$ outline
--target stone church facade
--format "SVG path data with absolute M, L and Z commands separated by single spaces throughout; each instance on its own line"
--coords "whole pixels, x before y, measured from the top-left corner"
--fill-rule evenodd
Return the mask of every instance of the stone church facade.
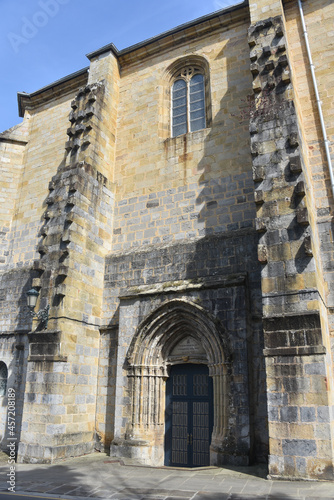
M 308 56 L 298 1 L 251 0 L 198 19 L 119 52 L 113 43 L 87 55 L 91 66 L 30 94 L 18 93 L 21 124 L 0 134 L 1 187 L 0 280 L 0 433 L 4 447 L 9 436 L 8 416 L 9 388 L 16 397 L 17 461 L 47 463 L 101 449 L 116 457 L 132 457 L 142 464 L 187 466 L 240 465 L 268 461 L 269 475 L 279 478 L 333 479 L 334 439 L 333 315 L 334 311 L 333 190 L 330 141 L 334 139 L 334 3 L 330 0 L 306 0 L 302 5 L 313 63 Z M 38 291 L 37 312 L 49 307 L 48 322 L 29 313 L 26 291 Z M 312 75 L 313 67 L 322 104 L 322 127 Z

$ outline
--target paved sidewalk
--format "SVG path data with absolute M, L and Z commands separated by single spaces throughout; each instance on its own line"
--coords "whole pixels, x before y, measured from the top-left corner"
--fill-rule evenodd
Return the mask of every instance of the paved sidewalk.
M 317 499 L 334 500 L 334 483 L 325 482 L 275 481 L 265 479 L 266 472 L 263 467 L 242 467 L 231 469 L 222 468 L 182 469 L 144 467 L 121 463 L 99 452 L 83 457 L 65 460 L 54 465 L 28 464 L 16 464 L 16 492 L 31 494 L 34 498 L 40 494 L 60 498 L 80 498 L 124 500 L 241 500 L 252 499 L 263 500 L 267 499 L 286 500 L 302 499 L 313 500 Z M 0 469 L 0 492 L 7 491 L 7 480 L 8 466 L 2 462 Z

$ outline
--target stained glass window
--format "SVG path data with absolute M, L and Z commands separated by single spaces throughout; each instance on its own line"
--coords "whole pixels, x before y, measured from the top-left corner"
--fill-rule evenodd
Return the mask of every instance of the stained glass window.
M 179 135 L 183 134 L 187 132 L 187 83 L 183 80 L 176 80 L 173 85 L 172 124 L 173 122 L 173 137 Z
M 205 110 L 205 82 L 204 77 L 197 68 L 191 67 L 187 67 L 180 72 L 172 87 L 172 135 L 173 137 L 205 128 L 206 127 Z
M 190 80 L 189 89 L 190 113 L 190 131 L 194 131 L 199 130 L 205 128 L 205 112 L 204 79 L 203 75 L 199 74 L 195 74 Z

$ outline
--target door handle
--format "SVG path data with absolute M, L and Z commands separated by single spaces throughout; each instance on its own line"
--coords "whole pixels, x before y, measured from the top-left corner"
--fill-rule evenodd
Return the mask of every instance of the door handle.
M 188 444 L 192 445 L 192 434 L 187 434 L 187 444 L 190 445 Z

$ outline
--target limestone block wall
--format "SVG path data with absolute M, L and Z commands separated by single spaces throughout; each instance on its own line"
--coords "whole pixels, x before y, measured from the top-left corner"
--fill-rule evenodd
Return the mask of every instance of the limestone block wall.
M 332 365 L 328 329 L 327 312 L 324 307 L 324 286 L 321 278 L 323 262 L 319 244 L 321 237 L 317 226 L 312 177 L 306 139 L 309 129 L 305 126 L 308 119 L 302 104 L 305 100 L 298 93 L 298 88 L 305 92 L 305 81 L 297 81 L 291 59 L 296 38 L 295 32 L 290 46 L 289 32 L 285 28 L 284 12 L 277 8 L 275 17 L 267 17 L 266 10 L 259 8 L 251 20 L 256 20 L 249 30 L 250 57 L 256 108 L 250 122 L 257 215 L 256 227 L 259 232 L 259 258 L 262 263 L 263 320 L 267 374 L 269 437 L 269 472 L 276 477 L 286 476 L 333 479 L 331 396 Z M 299 61 L 295 59 L 295 66 L 299 67 Z
M 40 290 L 40 305 L 50 304 L 50 317 L 47 331 L 39 322 L 35 322 L 36 332 L 29 335 L 29 363 L 27 377 L 26 398 L 23 419 L 30 423 L 21 438 L 18 460 L 22 462 L 28 461 L 51 462 L 60 457 L 79 455 L 92 451 L 95 443 L 95 432 L 97 385 L 102 297 L 104 270 L 104 257 L 110 250 L 114 195 L 112 182 L 113 162 L 109 154 L 114 139 L 103 126 L 108 106 L 108 82 L 102 72 L 98 81 L 79 88 L 69 108 L 68 140 L 63 142 L 63 161 L 59 166 L 55 175 L 50 179 L 40 243 L 38 247 L 40 258 L 34 262 L 33 286 Z M 39 421 L 31 419 L 34 414 L 40 415 Z M 113 71 L 113 79 L 117 82 L 118 73 Z M 42 417 L 48 414 L 47 423 Z
M 233 321 L 243 321 L 245 325 L 243 355 L 236 349 L 235 376 L 251 387 L 249 401 L 235 403 L 238 407 L 237 414 L 247 413 L 248 424 L 246 452 L 241 451 L 242 435 L 238 434 L 241 441 L 234 452 L 231 443 L 225 446 L 231 461 L 243 457 L 263 459 L 266 452 L 265 417 L 264 368 L 261 359 L 261 314 L 260 291 L 254 227 L 255 211 L 252 182 L 251 159 L 249 151 L 248 118 L 241 118 L 241 109 L 251 84 L 251 77 L 245 57 L 248 50 L 246 43 L 246 32 L 249 20 L 246 9 L 236 20 L 202 39 L 189 40 L 185 57 L 184 42 L 166 52 L 160 52 L 144 59 L 139 52 L 130 58 L 121 55 L 120 101 L 118 114 L 115 183 L 117 187 L 113 236 L 113 252 L 106 262 L 104 322 L 112 327 L 119 322 L 121 335 L 118 346 L 115 433 L 115 439 L 125 439 L 130 408 L 121 402 L 128 397 L 126 372 L 122 368 L 131 337 L 145 312 L 132 312 L 134 324 L 130 327 L 125 319 L 119 318 L 119 288 L 145 286 L 160 283 L 162 288 L 168 287 L 171 281 L 184 281 L 184 287 L 193 280 L 204 280 L 209 276 L 218 276 L 222 279 L 234 273 L 249 274 L 245 292 L 253 314 L 251 319 L 240 314 L 234 320 L 232 312 L 227 320 L 229 298 L 218 314 L 214 294 L 205 303 L 209 311 L 223 317 L 226 330 L 234 330 Z M 170 96 L 170 76 L 175 65 L 196 63 L 210 68 L 206 74 L 211 104 L 206 129 L 171 139 L 169 116 Z M 255 361 L 249 374 L 244 354 Z M 197 294 L 188 292 L 189 300 Z M 234 137 L 238 137 L 237 148 Z
M 22 419 L 25 383 L 27 366 L 28 346 L 27 335 L 16 333 L 8 333 L 2 336 L 0 346 L 0 360 L 6 364 L 8 372 L 7 387 L 7 395 L 9 388 L 14 390 L 15 418 L 15 432 L 14 436 L 17 440 L 17 445 L 20 440 L 22 425 Z M 8 430 L 7 406 L 8 400 L 7 396 L 0 397 L 0 447 L 5 449 L 11 436 Z
M 114 437 L 115 398 L 117 360 L 118 330 L 116 325 L 107 329 L 103 329 L 101 333 L 99 351 L 98 379 L 96 407 L 96 450 L 110 452 L 110 444 Z
M 17 177 L 17 193 L 18 201 L 7 238 L 9 243 L 6 272 L 2 277 L 2 329 L 7 332 L 19 328 L 26 331 L 36 330 L 40 333 L 29 333 L 26 351 L 28 362 L 22 388 L 25 392 L 22 420 L 22 432 L 18 457 L 20 461 L 50 461 L 67 454 L 81 454 L 93 450 L 94 438 L 99 342 L 99 326 L 104 267 L 103 254 L 110 250 L 110 235 L 113 197 L 109 185 L 112 175 L 113 157 L 112 148 L 116 137 L 105 124 L 110 117 L 109 86 L 101 84 L 101 79 L 107 82 L 112 79 L 101 71 L 98 79 L 89 89 L 79 86 L 87 82 L 87 71 L 34 94 L 21 96 L 21 104 L 29 117 L 29 139 L 22 162 L 22 175 Z M 32 323 L 27 310 L 25 292 L 32 286 L 41 291 L 37 310 L 47 305 L 51 306 L 48 330 L 41 333 L 43 326 L 37 320 Z M 117 107 L 117 98 L 113 95 L 113 108 Z
M 294 4 L 287 4 L 285 11 L 287 32 L 289 37 L 290 51 L 290 57 L 294 68 L 295 92 L 298 99 L 298 105 L 297 109 L 304 136 L 305 148 L 305 169 L 308 180 L 308 195 L 310 199 L 311 212 L 310 217 L 313 231 L 314 249 L 318 267 L 317 282 L 322 298 L 323 307 L 322 312 L 323 329 L 326 333 L 324 341 L 328 351 L 332 351 L 333 360 L 333 318 L 332 309 L 333 295 L 332 291 L 333 287 L 333 232 L 332 227 L 333 205 L 333 195 L 330 183 L 329 168 L 325 154 L 319 117 L 315 101 L 315 95 L 311 79 L 309 65 L 306 55 L 306 49 L 302 34 L 299 14 Z M 334 96 L 330 74 L 334 64 L 333 47 L 333 39 L 331 29 L 334 12 L 332 3 L 325 1 L 303 2 L 303 8 L 308 35 L 322 107 L 327 136 L 331 144 L 334 140 L 332 111 Z
M 88 84 L 94 84 L 101 82 L 104 88 L 104 97 L 99 112 L 99 119 L 95 125 L 95 129 L 97 136 L 94 147 L 94 155 L 93 163 L 97 164 L 99 170 L 110 182 L 114 182 L 115 172 L 116 139 L 117 131 L 117 119 L 119 104 L 119 96 L 120 74 L 119 62 L 111 52 L 95 58 L 92 58 L 89 73 Z
M 285 7 L 286 29 L 289 43 L 291 64 L 295 82 L 294 90 L 298 100 L 298 106 L 297 110 L 305 142 L 306 165 L 310 182 L 309 190 L 311 191 L 314 205 L 314 216 L 319 226 L 327 223 L 333 209 L 333 197 L 331 191 L 328 165 L 324 153 L 323 141 L 318 112 L 316 106 L 315 97 L 299 14 L 296 3 L 290 1 Z M 331 69 L 334 65 L 332 23 L 334 8 L 332 2 L 325 0 L 316 0 L 312 2 L 307 1 L 303 2 L 303 9 L 310 47 L 322 106 L 328 139 L 332 143 L 334 134 L 332 112 L 334 93 L 331 83 Z M 324 277 L 328 275 L 324 268 Z
M 42 239 L 41 230 L 44 225 L 44 214 L 47 206 L 46 199 L 48 195 L 48 183 L 64 160 L 64 147 L 71 99 L 74 91 L 58 97 L 52 94 L 44 96 L 44 100 L 35 104 L 34 100 L 27 98 L 29 102 L 26 106 L 26 117 L 23 124 L 13 130 L 3 133 L 12 146 L 21 151 L 20 156 L 14 155 L 12 160 L 21 162 L 15 169 L 15 165 L 10 169 L 16 194 L 10 202 L 11 212 L 3 219 L 7 227 L 6 234 L 6 259 L 4 271 L 1 277 L 1 281 L 3 288 L 1 306 L 4 310 L 1 319 L 1 331 L 11 331 L 17 328 L 23 330 L 29 330 L 31 326 L 31 320 L 27 314 L 25 293 L 31 286 L 32 275 L 31 270 L 34 259 L 39 258 L 38 246 Z M 9 203 L 7 194 L 7 205 Z
M 121 55 L 120 105 L 118 115 L 115 181 L 117 188 L 115 213 L 113 251 L 125 250 L 145 244 L 164 243 L 251 226 L 254 213 L 250 172 L 249 136 L 247 130 L 247 119 L 241 120 L 239 114 L 251 82 L 246 56 L 248 48 L 246 42 L 248 15 L 246 8 L 234 20 L 202 38 L 190 36 L 186 45 L 181 42 L 165 51 L 151 50 L 152 56 L 143 58 L 140 52 L 132 54 L 130 61 Z M 204 68 L 207 87 L 208 112 L 206 129 L 187 134 L 179 137 L 171 138 L 170 109 L 171 78 L 175 67 L 196 64 Z M 237 148 L 234 138 L 238 137 Z
M 112 325 L 118 322 L 118 312 L 120 289 L 132 286 L 148 285 L 158 283 L 168 283 L 172 281 L 183 280 L 201 279 L 210 276 L 222 276 L 248 272 L 251 285 L 251 305 L 254 316 L 261 315 L 259 284 L 259 276 L 260 266 L 256 258 L 256 240 L 257 236 L 254 230 L 248 229 L 190 241 L 185 241 L 172 245 L 159 245 L 129 252 L 112 254 L 106 258 L 105 288 L 104 295 L 104 313 L 106 324 Z
M 9 251 L 9 236 L 16 203 L 19 193 L 18 188 L 23 168 L 25 147 L 27 142 L 28 128 L 28 117 L 23 123 L 7 131 L 0 134 L 0 170 L 1 174 L 0 189 L 1 196 L 0 201 L 0 217 L 1 221 L 0 234 L 0 269 L 5 268 Z
M 25 294 L 31 287 L 31 272 L 27 269 L 23 268 L 23 269 L 12 270 L 1 275 L 0 280 L 0 315 L 0 332 L 23 331 L 30 331 L 32 321 L 27 306 L 27 299 Z
M 19 461 L 50 461 L 63 456 L 87 453 L 93 449 L 94 439 L 99 342 L 99 327 L 100 313 L 99 294 L 102 290 L 98 280 L 103 274 L 103 260 L 96 248 L 104 249 L 104 244 L 97 232 L 110 220 L 103 207 L 109 200 L 108 190 L 96 177 L 96 172 L 86 165 L 82 167 L 68 168 L 54 179 L 52 186 L 54 204 L 68 205 L 69 210 L 57 210 L 56 206 L 52 207 L 57 215 L 50 217 L 45 233 L 42 257 L 35 265 L 35 272 L 39 275 L 34 278 L 33 285 L 41 289 L 41 304 L 49 303 L 51 307 L 49 330 L 29 335 L 29 361 L 24 412 L 24 421 L 29 422 L 27 430 L 23 432 L 19 450 Z M 74 203 L 67 203 L 68 187 Z M 40 420 L 31 418 L 36 414 L 41 415 Z M 63 188 L 67 196 L 59 196 Z M 87 207 L 93 197 L 90 211 Z M 45 423 L 45 413 L 49 417 Z M 43 428 L 43 438 L 39 437 Z
M 95 446 L 120 456 L 129 455 L 148 463 L 163 463 L 164 387 L 170 361 L 167 355 L 163 366 L 134 363 L 134 340 L 148 320 L 176 305 L 175 314 L 181 314 L 184 335 L 193 327 L 206 332 L 205 317 L 222 342 L 215 344 L 222 357 L 217 363 L 211 360 L 210 373 L 217 385 L 212 464 L 244 464 L 265 459 L 269 451 L 269 469 L 271 476 L 332 479 L 334 450 L 333 342 L 333 250 L 332 217 L 333 201 L 296 3 L 261 0 L 205 22 L 117 54 L 113 47 L 90 55 L 90 69 L 33 94 L 21 94 L 20 106 L 26 112 L 23 124 L 0 135 L 1 194 L 0 199 L 0 266 L 6 266 L 0 282 L 0 359 L 9 364 L 10 383 L 17 387 L 20 433 L 19 461 L 51 462 L 58 458 L 90 452 Z M 303 1 L 329 139 L 334 139 L 332 113 L 334 92 L 330 72 L 333 65 L 333 3 L 329 0 Z M 201 68 L 205 77 L 206 129 L 171 138 L 170 110 L 171 84 L 179 69 L 193 65 Z M 28 316 L 25 293 L 32 285 L 41 292 L 37 307 L 51 306 L 48 329 Z M 136 390 L 146 384 L 158 392 L 142 392 L 147 410 L 138 417 Z M 0 415 L 0 432 L 5 436 L 6 400 L 2 400 Z M 190 310 L 198 323 L 184 320 Z M 247 98 L 253 89 L 255 106 Z
M 195 182 L 177 187 L 166 187 L 156 192 L 120 200 L 115 208 L 115 219 L 113 233 L 114 243 L 113 248 L 118 251 L 139 247 L 143 245 L 166 243 L 213 234 L 252 227 L 254 223 L 254 199 L 251 173 L 231 174 L 223 177 L 211 179 L 206 182 Z M 202 132 L 192 134 L 202 136 Z M 188 145 L 189 150 L 192 151 L 192 146 Z
M 255 184 L 255 200 L 257 208 L 256 228 L 260 236 L 259 245 L 259 257 L 264 266 L 262 272 L 262 285 L 264 309 L 264 316 L 284 314 L 301 310 L 317 308 L 318 293 L 316 289 L 315 264 L 311 254 L 307 247 L 310 236 L 307 204 L 305 198 L 304 179 L 302 175 L 302 161 L 299 147 L 298 126 L 293 103 L 289 97 L 292 87 L 286 52 L 282 21 L 277 17 L 253 25 L 249 30 L 250 58 L 254 77 L 253 88 L 258 109 L 251 118 L 250 129 L 253 160 L 253 176 Z M 298 293 L 302 290 L 308 290 L 309 295 Z M 282 300 L 275 300 L 276 296 L 280 296 Z M 301 302 L 308 301 L 307 305 Z
M 18 187 L 19 193 L 19 201 L 17 205 L 16 215 L 13 220 L 10 238 L 13 242 L 11 246 L 11 253 L 8 258 L 8 263 L 10 267 L 31 265 L 32 261 L 39 257 L 37 247 L 40 237 L 39 232 L 43 224 L 43 216 L 46 206 L 46 198 L 48 194 L 48 183 L 64 160 L 64 146 L 66 139 L 66 131 L 70 107 L 70 103 L 74 96 L 74 91 L 70 95 L 60 96 L 59 98 L 41 105 L 35 110 L 30 111 L 31 115 L 29 121 L 29 141 L 25 151 L 24 172 Z
M 332 479 L 331 420 L 331 409 L 328 404 L 327 385 L 327 371 L 325 359 L 323 354 L 286 356 L 282 349 L 281 354 L 277 351 L 275 357 L 270 356 L 266 358 L 267 364 L 267 379 L 269 408 L 270 446 L 271 453 L 270 464 L 270 471 L 273 476 L 303 477 Z
M 328 405 L 328 408 L 320 406 L 321 411 L 328 416 L 323 422 L 325 427 L 321 432 L 314 433 L 316 438 L 326 438 L 331 445 L 331 451 L 323 452 L 328 460 L 328 471 L 330 471 L 330 457 L 334 458 L 334 412 L 334 395 L 333 390 L 334 370 L 333 357 L 334 353 L 333 320 L 333 229 L 332 224 L 334 199 L 330 183 L 329 166 L 326 158 L 318 111 L 316 105 L 315 96 L 299 14 L 294 3 L 287 3 L 285 10 L 286 27 L 289 43 L 290 59 L 294 69 L 294 84 L 298 116 L 304 142 L 305 173 L 308 187 L 307 192 L 313 239 L 313 249 L 317 270 L 317 287 L 321 296 L 320 305 L 320 312 L 322 332 L 322 342 L 326 349 L 326 354 L 320 362 L 325 362 L 325 367 L 319 369 L 323 375 L 322 384 L 326 384 L 327 402 L 319 401 L 319 405 Z M 333 105 L 334 99 L 331 76 L 334 65 L 332 26 L 334 11 L 332 2 L 319 0 L 314 2 L 306 2 L 302 4 L 309 41 L 328 140 L 333 144 Z M 309 461 L 308 467 L 314 470 L 316 462 Z M 331 155 L 333 163 L 333 152 L 331 147 Z

